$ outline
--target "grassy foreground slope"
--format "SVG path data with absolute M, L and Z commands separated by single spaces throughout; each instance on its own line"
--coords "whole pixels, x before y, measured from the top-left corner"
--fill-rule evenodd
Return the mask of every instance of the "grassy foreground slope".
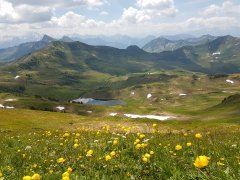
M 237 180 L 239 176 L 240 156 L 239 158 L 240 147 L 239 134 L 240 136 L 239 124 L 224 122 L 217 122 L 209 121 L 205 122 L 197 121 L 199 122 L 186 121 L 182 122 L 176 121 L 161 122 L 157 121 L 146 121 L 128 120 L 120 118 L 90 118 L 62 113 L 32 111 L 28 110 L 0 110 L 1 115 L 0 122 L 1 135 L 0 144 L 0 178 L 9 179 L 35 178 L 40 175 L 42 179 L 142 179 L 215 179 Z

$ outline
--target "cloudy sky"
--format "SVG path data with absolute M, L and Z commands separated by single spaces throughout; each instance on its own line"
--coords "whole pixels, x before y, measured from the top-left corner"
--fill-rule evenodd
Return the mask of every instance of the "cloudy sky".
M 0 0 L 0 38 L 3 40 L 15 36 L 24 36 L 28 34 L 48 34 L 54 37 L 59 37 L 63 35 L 71 35 L 75 34 L 84 35 L 109 35 L 120 34 L 132 36 L 161 35 L 177 34 L 188 33 L 197 35 L 209 33 L 217 35 L 224 34 L 240 35 L 240 0 Z

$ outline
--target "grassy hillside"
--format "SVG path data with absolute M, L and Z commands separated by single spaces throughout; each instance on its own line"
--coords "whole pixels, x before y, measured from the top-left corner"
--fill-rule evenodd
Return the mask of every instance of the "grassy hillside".
M 3 136 L 0 140 L 0 160 L 1 164 L 0 168 L 1 178 L 10 179 L 35 178 L 41 176 L 41 179 L 59 179 L 63 178 L 80 179 L 127 179 L 131 178 L 142 179 L 213 179 L 237 179 L 239 172 L 239 124 L 229 123 L 221 121 L 215 122 L 211 121 L 205 122 L 200 121 L 196 122 L 189 121 L 185 122 L 173 121 L 166 122 L 129 120 L 116 118 L 88 118 L 62 113 L 55 113 L 24 110 L 0 110 L 1 115 L 0 122 L 0 129 Z

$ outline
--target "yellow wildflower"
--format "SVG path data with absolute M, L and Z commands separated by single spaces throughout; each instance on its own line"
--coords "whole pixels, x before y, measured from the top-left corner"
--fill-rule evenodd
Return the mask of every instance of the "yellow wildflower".
M 154 153 L 154 151 L 150 151 L 150 155 L 153 155 Z
M 88 151 L 86 156 L 92 156 L 93 152 L 93 150 L 90 150 Z
M 149 159 L 144 156 L 145 157 L 142 157 L 143 162 L 147 163 L 149 160 Z
M 32 177 L 30 176 L 25 176 L 24 175 L 23 180 L 32 180 Z
M 203 155 L 204 156 L 198 156 L 195 161 L 194 164 L 194 166 L 200 169 L 205 168 L 207 165 L 208 167 L 209 159 L 208 161 L 209 158 L 208 157 Z
M 144 134 L 140 134 L 139 137 L 141 139 L 145 138 L 145 135 Z
M 67 137 L 71 135 L 70 134 L 66 132 L 67 133 L 64 133 L 63 137 Z
M 217 165 L 220 166 L 224 166 L 225 164 L 221 162 L 217 162 Z
M 175 151 L 176 150 L 178 151 L 182 149 L 182 146 L 180 145 L 176 145 L 175 147 Z
M 195 138 L 199 139 L 203 137 L 202 136 L 200 133 L 196 133 L 198 134 L 195 134 Z
M 59 163 L 61 163 L 65 162 L 65 159 L 64 158 L 60 158 L 56 161 Z
M 73 147 L 76 149 L 79 145 L 78 144 L 74 144 Z
M 117 145 L 118 144 L 118 140 L 116 138 L 113 142 L 113 145 Z
M 70 180 L 69 176 L 71 175 L 67 172 L 64 172 L 62 175 L 62 180 Z
M 106 155 L 105 158 L 106 161 L 110 161 L 111 160 L 111 156 L 110 155 Z
M 110 154 L 111 156 L 115 156 L 116 154 L 115 150 L 114 152 L 113 150 Z
M 156 127 L 158 125 L 156 124 L 152 124 L 153 127 Z
M 141 148 L 141 144 L 137 144 L 135 147 L 136 149 L 140 149 Z
M 145 157 L 149 159 L 150 159 L 151 155 L 147 153 L 143 156 Z
M 69 174 L 73 171 L 71 167 L 70 166 L 67 170 L 67 171 Z
M 192 144 L 193 143 L 189 142 L 187 144 L 188 147 L 192 146 Z
M 42 177 L 38 174 L 34 174 L 31 178 L 33 179 L 31 180 L 40 180 L 41 178 Z

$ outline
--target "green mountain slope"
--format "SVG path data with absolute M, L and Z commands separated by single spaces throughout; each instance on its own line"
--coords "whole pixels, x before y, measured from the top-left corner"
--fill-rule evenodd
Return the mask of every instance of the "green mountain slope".
M 204 68 L 208 69 L 209 74 L 210 73 L 235 73 L 240 71 L 240 38 L 238 38 L 230 36 L 223 36 L 205 44 L 193 47 L 184 47 L 180 49 L 186 56 L 186 57 Z
M 0 62 L 4 62 L 11 61 L 15 60 L 24 56 L 31 53 L 44 48 L 45 47 L 51 42 L 55 40 L 49 36 L 45 35 L 40 41 L 24 43 L 17 46 L 11 47 L 4 49 L 0 49 Z
M 205 35 L 198 38 L 192 38 L 181 40 L 170 40 L 166 38 L 162 37 L 160 37 L 151 41 L 144 46 L 143 45 L 143 50 L 144 50 L 151 53 L 157 53 L 165 51 L 173 51 L 185 46 L 194 46 L 204 44 L 213 40 L 217 38 L 216 37 L 209 35 Z

